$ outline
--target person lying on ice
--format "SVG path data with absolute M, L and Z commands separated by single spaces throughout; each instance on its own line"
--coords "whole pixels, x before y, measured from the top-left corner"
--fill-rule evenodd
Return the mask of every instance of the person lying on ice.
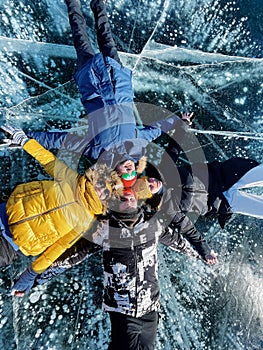
M 157 331 L 158 321 L 158 312 L 160 305 L 158 275 L 158 258 L 157 249 L 159 242 L 175 250 L 179 250 L 189 255 L 197 256 L 196 250 L 191 249 L 189 243 L 179 245 L 178 237 L 163 229 L 161 222 L 154 216 L 150 218 L 143 209 L 138 207 L 136 194 L 140 193 L 140 187 L 135 186 L 136 192 L 131 188 L 124 190 L 120 198 L 113 198 L 105 217 L 96 223 L 96 227 L 88 232 L 85 236 L 53 263 L 51 267 L 36 278 L 36 285 L 45 283 L 60 273 L 81 262 L 99 249 L 102 249 L 104 278 L 104 287 L 103 310 L 109 313 L 111 322 L 111 349 L 153 349 Z M 191 237 L 200 251 L 210 255 L 211 249 L 205 241 L 200 237 Z
M 36 140 L 28 138 L 22 130 L 8 125 L 0 127 L 10 135 L 13 143 L 22 145 L 24 150 L 37 160 L 54 180 L 35 181 L 17 185 L 6 202 L 0 205 L 1 241 L 0 261 L 2 266 L 7 264 L 20 254 L 28 256 L 38 256 L 23 274 L 11 290 L 15 294 L 30 289 L 34 282 L 35 277 L 49 266 L 67 249 L 77 241 L 89 228 L 97 216 L 104 213 L 107 199 L 110 195 L 112 188 L 110 182 L 106 182 L 105 175 L 107 171 L 103 168 L 100 173 L 90 169 L 82 176 L 67 166 L 39 144 Z
M 219 223 L 222 229 L 234 213 L 252 216 L 256 218 L 263 219 L 263 196 L 258 195 L 246 192 L 246 189 L 258 187 L 263 187 L 263 165 L 252 159 L 248 159 L 239 157 L 234 157 L 222 162 L 214 161 L 206 164 L 198 163 L 190 165 L 176 167 L 177 171 L 172 172 L 167 168 L 166 163 L 160 164 L 160 168 L 164 171 L 167 169 L 166 177 L 170 185 L 173 181 L 173 186 L 169 188 L 165 185 L 163 186 L 162 178 L 153 178 L 148 169 L 148 178 L 144 178 L 153 196 L 147 200 L 150 208 L 152 202 L 156 208 L 158 202 L 169 201 L 174 205 L 172 211 L 175 215 L 170 226 L 172 226 L 181 233 L 185 233 L 195 229 L 194 223 L 199 217 L 208 218 L 217 217 Z M 167 148 L 167 153 L 177 161 L 178 155 L 178 146 L 170 144 L 170 148 Z
M 178 130 L 178 135 L 182 137 L 188 126 L 183 120 L 191 118 L 191 114 L 183 114 L 181 118 L 174 115 L 148 126 L 140 127 L 136 126 L 133 101 L 134 97 L 132 82 L 132 74 L 131 70 L 123 66 L 118 55 L 116 46 L 111 33 L 110 27 L 103 0 L 91 0 L 90 7 L 94 14 L 98 45 L 100 52 L 96 54 L 93 49 L 87 32 L 86 23 L 81 10 L 80 0 L 65 0 L 68 10 L 68 14 L 77 56 L 77 71 L 74 76 L 81 95 L 81 100 L 88 114 L 87 123 L 87 131 L 85 136 L 63 132 L 52 132 L 48 133 L 34 132 L 26 134 L 35 139 L 46 148 L 66 149 L 86 156 L 93 165 L 98 160 L 113 170 L 119 163 L 121 165 L 118 169 L 120 176 L 124 173 L 132 174 L 136 171 L 139 160 L 144 156 L 146 147 L 151 141 L 170 130 Z

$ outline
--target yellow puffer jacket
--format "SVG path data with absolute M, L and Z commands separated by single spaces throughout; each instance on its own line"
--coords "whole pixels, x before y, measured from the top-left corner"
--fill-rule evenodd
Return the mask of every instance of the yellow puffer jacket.
M 93 222 L 96 215 L 103 213 L 103 206 L 92 185 L 86 176 L 82 176 L 70 168 L 63 162 L 59 161 L 53 154 L 45 149 L 36 140 L 30 140 L 24 145 L 24 149 L 31 155 L 40 162 L 48 174 L 54 178 L 54 181 L 35 181 L 19 185 L 13 191 L 7 202 L 7 211 L 9 228 L 13 236 L 13 240 L 19 247 L 23 254 L 27 255 L 36 256 L 42 253 L 32 264 L 33 269 L 38 273 L 42 272 L 54 262 L 62 253 L 76 242 L 90 227 Z

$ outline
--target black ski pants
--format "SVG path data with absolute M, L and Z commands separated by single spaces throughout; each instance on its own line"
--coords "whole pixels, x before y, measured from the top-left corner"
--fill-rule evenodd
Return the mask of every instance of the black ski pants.
M 158 312 L 153 311 L 139 318 L 132 317 L 127 315 L 115 312 L 110 312 L 111 328 L 111 342 L 108 350 L 154 350 L 154 346 L 156 338 L 157 333 L 158 319 Z
M 95 51 L 92 47 L 90 39 L 87 32 L 86 21 L 82 13 L 80 0 L 65 0 L 68 8 L 68 15 L 73 37 L 74 45 L 77 54 L 78 66 L 78 70 L 84 63 L 95 55 Z M 105 7 L 103 0 L 91 0 L 90 6 L 94 14 L 95 24 L 99 49 L 103 56 L 108 56 L 114 59 L 121 64 L 117 51 L 116 45 L 112 37 L 110 26 Z

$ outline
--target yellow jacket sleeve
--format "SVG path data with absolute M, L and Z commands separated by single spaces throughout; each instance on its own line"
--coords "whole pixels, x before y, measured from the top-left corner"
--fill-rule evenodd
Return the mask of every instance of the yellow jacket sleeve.
M 75 183 L 76 179 L 79 175 L 78 173 L 69 167 L 63 162 L 58 159 L 53 153 L 47 150 L 34 139 L 30 139 L 24 146 L 24 150 L 37 160 L 43 167 L 48 174 L 58 181 L 65 181 L 69 183 L 71 182 Z
M 46 270 L 55 260 L 69 248 L 73 245 L 81 238 L 83 234 L 81 233 L 77 233 L 74 229 L 67 234 L 59 239 L 51 246 L 40 256 L 35 260 L 33 261 L 32 266 L 33 270 L 37 273 L 39 274 Z

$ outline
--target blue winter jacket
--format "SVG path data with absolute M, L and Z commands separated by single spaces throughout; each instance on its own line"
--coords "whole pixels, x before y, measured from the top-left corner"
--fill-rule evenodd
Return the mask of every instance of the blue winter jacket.
M 27 135 L 34 138 L 46 148 L 66 149 L 84 155 L 93 162 L 99 159 L 110 167 L 113 168 L 122 161 L 130 159 L 136 162 L 145 154 L 147 144 L 162 134 L 180 125 L 183 129 L 185 126 L 176 115 L 146 127 L 137 127 L 133 110 L 133 103 L 132 74 L 131 70 L 123 66 L 113 59 L 109 57 L 104 57 L 99 53 L 89 60 L 76 72 L 75 79 L 82 97 L 81 100 L 88 113 L 87 126 L 87 131 L 84 136 L 79 134 L 70 134 L 66 132 L 31 132 Z

